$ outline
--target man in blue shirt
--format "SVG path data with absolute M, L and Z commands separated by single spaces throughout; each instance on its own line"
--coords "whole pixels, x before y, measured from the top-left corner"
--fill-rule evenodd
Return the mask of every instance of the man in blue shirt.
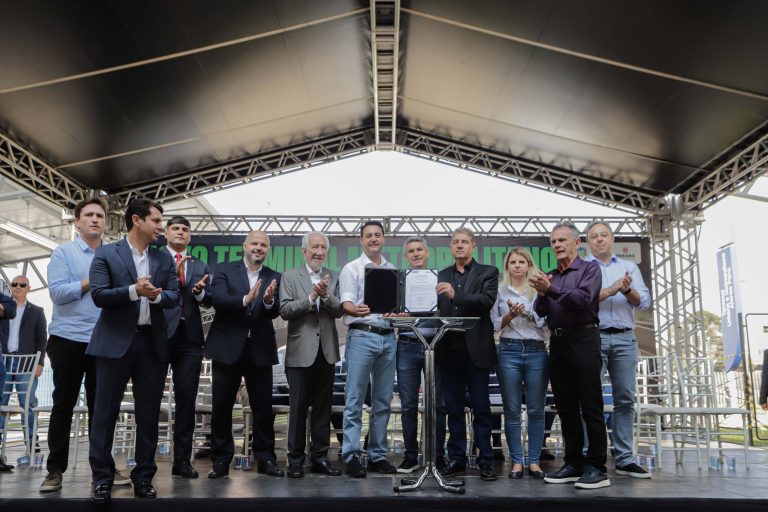
M 84 376 L 89 426 L 90 430 L 95 392 L 95 368 L 93 358 L 85 354 L 92 331 L 99 316 L 99 309 L 94 304 L 90 294 L 89 269 L 96 250 L 101 244 L 106 222 L 106 206 L 100 198 L 94 197 L 80 202 L 74 209 L 74 224 L 80 235 L 74 240 L 61 245 L 54 250 L 47 271 L 50 295 L 53 305 L 52 319 L 49 325 L 49 339 L 46 351 L 51 363 L 53 374 L 53 405 L 50 418 L 48 437 L 49 454 L 47 460 L 47 475 L 40 488 L 40 492 L 51 492 L 60 490 L 62 485 L 62 474 L 67 470 L 71 426 L 74 407 L 77 403 Z M 130 479 L 119 475 L 115 480 L 116 485 L 130 485 Z
M 591 254 L 587 259 L 596 261 L 599 265 L 602 277 L 602 287 L 600 291 L 599 326 L 601 342 L 602 374 L 608 371 L 611 383 L 614 409 L 613 416 L 613 442 L 617 475 L 648 479 L 652 475 L 633 462 L 633 430 L 635 418 L 635 384 L 638 355 L 637 342 L 634 333 L 634 307 L 646 311 L 650 305 L 650 295 L 636 264 L 628 260 L 618 259 L 613 250 L 614 237 L 611 229 L 604 221 L 594 221 L 587 228 L 587 239 Z

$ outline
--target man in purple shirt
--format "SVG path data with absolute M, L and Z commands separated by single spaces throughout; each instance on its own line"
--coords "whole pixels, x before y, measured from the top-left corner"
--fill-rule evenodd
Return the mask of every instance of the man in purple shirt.
M 601 344 L 598 327 L 599 296 L 601 287 L 601 272 L 597 263 L 584 261 L 577 254 L 580 243 L 580 232 L 571 222 L 563 221 L 553 228 L 550 241 L 558 263 L 557 269 L 548 276 L 539 271 L 530 278 L 530 284 L 539 293 L 534 308 L 539 316 L 546 317 L 551 331 L 549 368 L 552 387 L 565 441 L 565 463 L 561 468 L 545 477 L 547 483 L 562 483 L 575 482 L 575 488 L 592 489 L 610 486 L 606 472 L 607 437 L 603 409 L 601 378 Z M 582 417 L 586 428 L 589 447 L 585 458 L 583 453 L 584 439 Z

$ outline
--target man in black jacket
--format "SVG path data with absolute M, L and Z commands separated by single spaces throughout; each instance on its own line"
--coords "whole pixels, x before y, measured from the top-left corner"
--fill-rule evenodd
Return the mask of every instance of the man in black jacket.
M 0 279 L 0 340 L 7 342 L 8 337 L 9 319 L 15 318 L 16 312 L 16 302 L 11 298 L 9 289 L 6 282 Z M 0 391 L 4 388 L 6 376 L 6 371 L 4 365 L 0 364 Z M 10 472 L 14 466 L 6 464 L 4 459 L 0 456 L 0 472 Z M 0 345 L 0 357 L 2 356 L 1 343 Z
M 216 314 L 206 342 L 205 354 L 212 359 L 212 382 L 211 457 L 214 464 L 208 478 L 220 478 L 228 475 L 230 463 L 234 455 L 234 443 L 232 433 L 232 412 L 237 392 L 244 376 L 253 416 L 252 451 L 257 464 L 257 472 L 281 478 L 284 474 L 277 464 L 274 449 L 274 415 L 272 411 L 272 366 L 278 363 L 275 333 L 272 320 L 279 315 L 278 289 L 281 275 L 263 264 L 271 245 L 266 232 L 251 231 L 243 244 L 244 259 L 221 264 L 217 267 L 210 289 Z
M 212 307 L 212 298 L 206 287 L 209 275 L 208 265 L 188 254 L 187 248 L 191 239 L 190 224 L 185 217 L 175 216 L 166 223 L 167 249 L 175 263 L 180 286 L 179 292 L 180 302 L 176 307 L 163 310 L 167 322 L 170 347 L 170 363 L 172 370 L 175 408 L 173 438 L 173 456 L 172 475 L 187 478 L 198 478 L 198 473 L 191 464 L 192 446 L 195 423 L 195 408 L 201 368 L 204 338 L 200 306 Z
M 470 329 L 463 333 L 448 333 L 437 348 L 437 364 L 440 369 L 444 403 L 448 413 L 449 442 L 447 447 L 450 460 L 443 473 L 446 477 L 464 473 L 467 461 L 466 425 L 464 412 L 465 402 L 465 388 L 468 392 L 474 416 L 473 425 L 475 443 L 479 450 L 478 463 L 481 479 L 491 481 L 497 479 L 491 464 L 493 456 L 491 441 L 492 419 L 489 395 L 489 375 L 497 360 L 490 312 L 497 296 L 499 273 L 497 268 L 479 263 L 472 258 L 475 249 L 474 234 L 470 229 L 461 227 L 455 230 L 451 239 L 451 251 L 456 263 L 439 272 L 437 289 L 440 317 L 479 317 L 479 321 Z
M 30 446 L 32 446 L 32 439 L 34 415 L 32 411 L 37 405 L 36 393 L 37 381 L 43 370 L 47 337 L 46 321 L 44 310 L 39 306 L 27 301 L 30 285 L 28 278 L 20 275 L 13 278 L 10 286 L 14 301 L 16 305 L 16 317 L 9 321 L 8 330 L 8 336 L 1 339 L 3 353 L 10 354 L 30 355 L 39 352 L 40 357 L 31 385 L 27 376 L 15 375 L 12 381 L 6 380 L 2 400 L 2 406 L 8 405 L 11 391 L 14 387 L 21 401 L 29 392 L 29 410 L 26 421 Z M 5 417 L 0 415 L 0 430 L 5 422 Z

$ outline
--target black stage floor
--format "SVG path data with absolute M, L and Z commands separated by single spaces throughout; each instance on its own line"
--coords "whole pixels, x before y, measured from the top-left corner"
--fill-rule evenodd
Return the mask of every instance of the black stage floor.
M 232 470 L 228 479 L 210 480 L 205 477 L 211 465 L 206 458 L 194 462 L 202 478 L 191 480 L 170 477 L 170 462 L 158 461 L 159 470 L 154 482 L 159 497 L 155 500 L 134 499 L 131 487 L 115 487 L 111 506 L 100 509 L 151 511 L 185 511 L 204 510 L 208 512 L 293 510 L 373 511 L 398 511 L 478 510 L 491 511 L 514 510 L 554 511 L 587 510 L 625 511 L 706 510 L 765 510 L 768 505 L 768 451 L 759 449 L 751 450 L 751 469 L 744 468 L 743 454 L 736 449 L 725 451 L 737 458 L 736 471 L 697 469 L 695 459 L 688 453 L 684 465 L 675 465 L 670 454 L 663 470 L 655 470 L 651 481 L 616 476 L 609 459 L 611 487 L 595 490 L 575 490 L 571 484 L 553 485 L 529 478 L 511 480 L 506 477 L 510 463 L 495 463 L 500 478 L 495 482 L 482 482 L 474 471 L 469 471 L 466 477 L 466 495 L 455 495 L 439 490 L 435 481 L 430 478 L 418 491 L 398 494 L 392 491 L 402 476 L 372 475 L 365 479 L 308 475 L 301 479 L 275 478 L 248 471 Z M 11 473 L 0 473 L 0 511 L 82 511 L 95 508 L 90 501 L 90 473 L 87 461 L 87 444 L 81 444 L 78 465 L 65 473 L 63 491 L 41 495 L 38 490 L 45 471 L 21 465 Z M 542 465 L 546 470 L 558 467 L 562 460 Z M 12 450 L 8 461 L 15 458 Z

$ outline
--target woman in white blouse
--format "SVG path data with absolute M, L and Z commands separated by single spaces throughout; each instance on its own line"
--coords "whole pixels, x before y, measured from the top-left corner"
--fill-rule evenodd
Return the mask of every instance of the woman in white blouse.
M 523 456 L 521 426 L 521 407 L 524 384 L 528 422 L 528 472 L 531 477 L 542 479 L 546 476 L 538 464 L 544 435 L 544 409 L 548 378 L 547 365 L 548 357 L 546 345 L 548 334 L 545 328 L 545 320 L 532 311 L 537 292 L 528 285 L 528 275 L 536 269 L 530 253 L 522 248 L 513 248 L 505 256 L 503 277 L 491 315 L 495 330 L 500 332 L 497 373 L 502 392 L 506 438 L 513 465 L 509 477 L 515 479 L 523 478 Z

